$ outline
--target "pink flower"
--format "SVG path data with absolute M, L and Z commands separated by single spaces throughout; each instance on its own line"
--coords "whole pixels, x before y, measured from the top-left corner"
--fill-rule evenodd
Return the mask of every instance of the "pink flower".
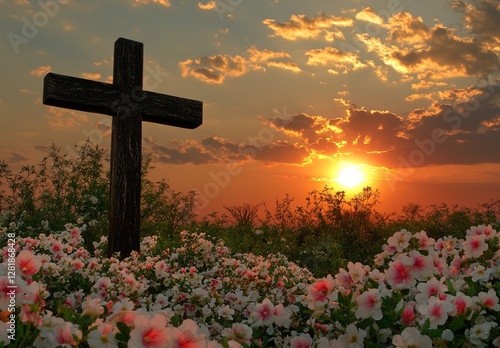
M 58 241 L 54 241 L 50 247 L 49 251 L 50 250 L 56 259 L 63 253 L 63 245 Z
M 472 298 L 460 292 L 458 292 L 455 297 L 452 301 L 452 303 L 455 307 L 450 314 L 450 315 L 454 316 L 461 315 L 465 315 L 468 308 L 469 308 L 473 305 Z
M 252 312 L 252 317 L 257 325 L 270 325 L 274 320 L 274 306 L 271 301 L 266 297 L 261 304 L 256 304 Z
M 400 260 L 396 260 L 390 264 L 388 269 L 386 271 L 386 279 L 388 283 L 392 288 L 397 291 L 410 288 L 415 286 L 416 281 L 412 274 L 411 266 L 404 265 Z
M 448 313 L 452 311 L 454 307 L 450 302 L 443 301 L 438 298 L 433 296 L 428 299 L 428 304 L 422 304 L 417 307 L 419 311 L 422 315 L 422 322 L 429 318 L 430 324 L 430 328 L 436 329 L 438 325 L 443 325 L 448 318 Z
M 483 234 L 477 235 L 468 236 L 463 244 L 464 254 L 465 258 L 467 259 L 480 257 L 488 248 L 488 244 L 485 241 L 487 236 Z
M 490 238 L 495 236 L 497 232 L 493 229 L 491 225 L 485 226 L 487 225 L 481 225 L 479 226 L 474 226 L 470 229 L 466 231 L 467 235 L 481 235 L 483 234 L 490 237 Z
M 41 262 L 38 257 L 34 255 L 28 250 L 24 250 L 19 253 L 16 259 L 17 266 L 21 273 L 25 277 L 30 278 L 39 271 L 41 266 Z
M 417 328 L 413 327 L 406 327 L 400 335 L 394 335 L 392 342 L 396 348 L 427 348 L 432 347 L 432 341 L 430 337 L 421 334 Z
M 302 334 L 302 335 L 292 338 L 290 342 L 290 348 L 310 348 L 312 344 L 312 338 L 307 334 Z
M 116 328 L 112 325 L 108 323 L 102 323 L 98 325 L 96 330 L 90 332 L 88 336 L 88 342 L 91 347 L 100 348 L 115 348 L 119 346 L 115 338 L 116 332 Z
M 127 311 L 123 311 L 117 312 L 109 316 L 107 320 L 111 323 L 113 323 L 122 322 L 128 326 L 132 326 L 138 316 L 136 311 L 132 310 L 125 310 Z
M 396 251 L 401 253 L 404 249 L 408 248 L 411 237 L 411 233 L 404 229 L 402 230 L 394 233 L 394 235 L 388 238 L 387 242 L 388 242 L 389 247 L 393 247 L 397 250 Z
M 417 303 L 422 303 L 426 301 L 429 297 L 434 296 L 439 297 L 439 295 L 444 294 L 448 289 L 447 285 L 444 284 L 444 279 L 438 280 L 434 277 L 424 283 L 420 283 L 416 286 L 419 292 L 415 297 Z
M 75 336 L 77 339 L 81 339 L 82 335 L 81 331 L 77 329 L 77 326 L 69 322 L 65 322 L 56 327 L 55 342 L 57 346 L 61 346 L 69 348 L 73 346 L 77 345 L 77 341 L 75 340 Z
M 365 265 L 364 267 L 360 262 L 353 263 L 348 261 L 348 272 L 350 276 L 353 283 L 361 283 L 364 279 L 365 274 L 366 274 L 369 269 L 365 269 Z
M 274 317 L 274 323 L 279 326 L 281 326 L 287 328 L 289 327 L 292 321 L 291 317 L 291 313 L 282 305 L 284 304 L 279 304 L 274 307 L 273 313 Z
M 134 328 L 130 334 L 130 339 L 128 343 L 129 347 L 145 348 L 164 347 L 168 345 L 171 338 L 170 331 L 166 326 L 166 317 L 157 313 L 153 318 L 149 319 L 148 317 L 141 315 L 137 316 L 134 322 Z
M 481 292 L 478 295 L 478 301 L 477 301 L 482 307 L 487 308 L 494 311 L 500 311 L 499 299 L 497 295 L 496 294 L 495 290 L 491 289 L 487 292 L 489 293 Z
M 87 314 L 93 316 L 98 316 L 104 313 L 104 308 L 101 304 L 101 299 L 97 298 L 92 298 L 88 295 L 85 300 L 84 300 L 82 304 L 83 314 Z
M 417 238 L 419 241 L 419 249 L 420 249 L 424 250 L 433 245 L 434 245 L 435 241 L 435 239 L 433 238 L 429 238 L 426 233 L 426 232 L 422 230 L 414 235 L 414 238 Z
M 401 261 L 403 264 L 411 267 L 413 276 L 419 280 L 425 280 L 432 276 L 436 269 L 433 265 L 433 260 L 431 257 L 422 255 L 419 251 L 413 250 L 408 255 L 404 255 L 401 257 Z
M 252 330 L 248 325 L 238 323 L 234 323 L 231 328 L 224 328 L 221 333 L 222 336 L 231 339 L 240 343 L 244 343 L 247 345 L 251 345 L 252 334 Z
M 178 328 L 172 328 L 172 347 L 185 348 L 199 348 L 206 347 L 205 333 L 199 333 L 200 329 L 194 321 L 190 319 L 186 319 Z
M 381 295 L 379 289 L 369 289 L 357 297 L 356 301 L 358 305 L 358 309 L 356 311 L 356 317 L 363 319 L 371 317 L 375 320 L 379 320 L 383 317 L 381 309 Z
M 401 320 L 404 325 L 409 326 L 412 324 L 415 318 L 415 316 L 414 307 L 411 305 L 407 305 L 403 311 L 402 314 Z
M 308 293 L 307 297 L 310 302 L 309 304 L 309 308 L 313 309 L 319 306 L 323 305 L 327 303 L 331 300 L 337 300 L 332 298 L 332 294 L 337 294 L 333 292 L 335 287 L 333 280 L 329 274 L 328 277 L 318 280 L 314 283 L 308 286 Z

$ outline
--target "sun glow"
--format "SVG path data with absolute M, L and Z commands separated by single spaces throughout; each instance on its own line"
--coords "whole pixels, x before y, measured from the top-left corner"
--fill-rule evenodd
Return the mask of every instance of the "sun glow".
M 364 173 L 360 166 L 349 163 L 346 163 L 341 166 L 338 171 L 335 181 L 345 188 L 356 188 L 360 186 L 365 182 L 365 178 Z

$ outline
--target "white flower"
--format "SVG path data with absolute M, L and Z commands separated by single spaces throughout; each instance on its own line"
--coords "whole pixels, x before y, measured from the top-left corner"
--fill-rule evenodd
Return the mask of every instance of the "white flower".
M 485 323 L 474 325 L 470 330 L 466 330 L 465 334 L 468 336 L 471 343 L 479 347 L 486 347 L 486 345 L 484 345 L 483 341 L 489 338 L 491 328 L 498 325 L 494 322 L 485 322 Z
M 406 327 L 400 335 L 394 335 L 392 342 L 396 348 L 432 348 L 432 342 L 430 337 L 421 334 L 417 328 L 413 327 Z
M 340 340 L 344 342 L 348 348 L 360 348 L 364 347 L 363 341 L 367 334 L 367 332 L 366 331 L 362 329 L 358 329 L 355 325 L 356 324 L 351 324 L 346 327 L 346 333 L 340 336 Z
M 235 313 L 234 309 L 231 308 L 227 305 L 223 305 L 217 310 L 217 314 L 221 317 L 223 317 L 230 320 L 234 320 L 233 319 L 232 315 Z

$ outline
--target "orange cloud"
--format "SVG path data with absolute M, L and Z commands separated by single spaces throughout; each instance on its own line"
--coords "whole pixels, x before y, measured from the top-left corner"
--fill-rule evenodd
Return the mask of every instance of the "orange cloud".
M 98 73 L 82 73 L 82 77 L 88 79 L 96 80 L 100 78 L 102 76 Z
M 326 117 L 319 115 L 296 114 L 263 119 L 268 130 L 274 133 L 281 133 L 279 137 L 274 135 L 269 142 L 256 146 L 218 137 L 208 137 L 199 141 L 191 140 L 171 142 L 168 146 L 161 145 L 153 139 L 145 139 L 149 150 L 157 161 L 175 164 L 242 163 L 253 161 L 299 165 L 321 158 L 332 158 L 346 154 L 354 155 L 367 161 L 373 165 L 381 165 L 388 168 L 403 168 L 402 166 L 420 167 L 429 165 L 491 163 L 500 163 L 497 152 L 491 150 L 500 146 L 500 113 L 498 109 L 500 102 L 500 86 L 491 86 L 483 88 L 471 88 L 442 91 L 440 97 L 461 100 L 462 104 L 435 103 L 427 109 L 415 109 L 406 117 L 385 110 L 368 110 L 343 101 L 347 113 L 341 117 Z
M 207 83 L 220 84 L 224 82 L 227 77 L 237 77 L 253 70 L 263 70 L 267 67 L 277 68 L 294 72 L 300 72 L 301 70 L 299 66 L 293 62 L 289 61 L 290 54 L 282 51 L 277 52 L 266 49 L 261 51 L 252 45 L 247 51 L 250 55 L 249 59 L 238 55 L 236 56 L 224 55 L 204 56 L 198 59 L 189 59 L 179 63 L 183 77 L 190 76 Z
M 34 75 L 38 77 L 42 76 L 50 72 L 51 72 L 52 69 L 50 65 L 43 65 L 45 66 L 41 66 L 31 71 L 30 74 Z
M 415 90 L 426 89 L 428 89 L 434 87 L 443 87 L 448 85 L 447 83 L 443 82 L 436 82 L 425 80 L 423 80 L 419 82 L 411 85 L 411 88 Z
M 306 65 L 319 65 L 331 67 L 333 68 L 328 71 L 334 74 L 341 72 L 342 73 L 347 73 L 348 71 L 355 70 L 366 67 L 366 65 L 358 60 L 358 56 L 352 52 L 343 52 L 336 48 L 330 47 L 326 47 L 323 49 L 313 49 L 306 52 L 305 55 L 309 57 Z
M 208 3 L 204 4 L 200 2 L 198 4 L 198 8 L 202 10 L 212 10 L 216 8 L 216 4 L 215 1 L 211 0 L 212 1 L 208 1 Z
M 50 126 L 57 129 L 64 128 L 70 128 L 74 127 L 79 126 L 88 121 L 88 117 L 85 115 L 72 110 L 62 109 L 54 107 L 49 107 L 49 115 L 45 116 Z
M 148 5 L 149 3 L 158 4 L 166 7 L 170 7 L 171 5 L 170 1 L 168 0 L 132 0 L 132 3 L 133 7 L 136 7 L 144 5 Z
M 384 22 L 384 21 L 380 16 L 375 13 L 371 7 L 366 7 L 361 11 L 356 14 L 355 18 L 358 20 L 368 22 L 382 26 L 383 26 Z
M 252 46 L 247 50 L 250 54 L 250 61 L 258 63 L 264 62 L 273 59 L 285 58 L 289 58 L 291 56 L 287 53 L 282 51 L 280 52 L 271 51 L 267 49 L 265 49 L 262 51 L 258 50 L 255 46 Z
M 437 24 L 432 28 L 428 28 L 423 22 L 421 18 L 416 18 L 409 14 L 401 12 L 389 19 L 389 33 L 386 41 L 363 34 L 357 36 L 366 46 L 368 51 L 375 52 L 384 63 L 403 75 L 414 75 L 421 80 L 441 80 L 447 78 L 478 76 L 483 76 L 500 69 L 500 65 L 497 54 L 491 50 L 487 50 L 481 42 L 472 38 L 458 36 L 454 30 Z
M 292 62 L 269 62 L 266 64 L 270 67 L 279 68 L 279 69 L 288 70 L 297 73 L 302 71 L 300 67 L 296 64 Z
M 335 36 L 339 36 L 338 33 L 327 30 L 336 26 L 344 27 L 353 26 L 353 20 L 347 17 L 326 16 L 325 14 L 321 13 L 318 17 L 314 17 L 310 18 L 304 15 L 292 15 L 289 21 L 283 22 L 277 22 L 272 19 L 266 19 L 262 22 L 264 24 L 274 31 L 274 35 L 279 36 L 287 40 L 293 41 L 299 39 L 315 39 L 322 38 L 329 41 L 333 40 Z

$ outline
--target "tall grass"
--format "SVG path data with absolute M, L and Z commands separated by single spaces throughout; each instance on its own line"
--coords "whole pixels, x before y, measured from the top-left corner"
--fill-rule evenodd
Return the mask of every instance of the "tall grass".
M 280 253 L 308 268 L 318 277 L 335 272 L 349 261 L 369 264 L 374 255 L 380 252 L 384 241 L 395 232 L 404 228 L 413 232 L 424 230 L 432 237 L 439 238 L 449 235 L 460 237 L 471 225 L 492 224 L 497 230 L 500 226 L 500 199 L 495 199 L 472 208 L 439 204 L 424 207 L 414 204 L 403 206 L 401 213 L 383 214 L 377 211 L 379 192 L 369 187 L 348 200 L 344 191 L 336 191 L 328 187 L 310 192 L 305 199 L 305 205 L 294 205 L 294 198 L 287 195 L 269 207 L 265 203 L 254 205 L 246 204 L 226 206 L 224 211 L 201 217 L 196 215 L 197 199 L 194 192 L 183 193 L 173 190 L 167 181 L 152 182 L 147 175 L 152 166 L 151 160 L 147 157 L 143 163 L 141 214 L 141 231 L 143 235 L 158 235 L 161 247 L 171 247 L 179 244 L 180 231 L 186 229 L 202 231 L 213 237 L 221 239 L 236 252 L 266 255 L 270 253 Z M 61 153 L 61 149 L 53 145 L 39 164 L 22 167 L 17 173 L 13 172 L 5 162 L 0 162 L 0 228 L 14 223 L 21 235 L 35 237 L 42 232 L 63 230 L 66 223 L 86 224 L 85 234 L 86 246 L 90 251 L 94 241 L 107 234 L 108 218 L 109 173 L 104 169 L 106 151 L 88 143 L 76 148 L 78 156 L 69 157 Z

